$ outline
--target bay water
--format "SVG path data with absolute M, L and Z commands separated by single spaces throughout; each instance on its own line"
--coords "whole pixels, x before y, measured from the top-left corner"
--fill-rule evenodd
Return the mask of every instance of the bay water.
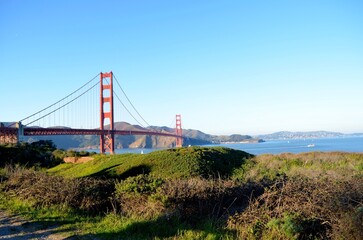
M 350 137 L 325 138 L 311 139 L 297 139 L 275 140 L 267 140 L 261 143 L 233 143 L 206 145 L 209 146 L 221 146 L 245 151 L 252 154 L 258 155 L 262 154 L 266 154 L 293 153 L 297 153 L 318 151 L 327 152 L 337 151 L 348 152 L 354 152 L 363 153 L 363 136 L 355 137 L 348 136 Z M 148 153 L 159 149 L 117 149 L 115 153 Z

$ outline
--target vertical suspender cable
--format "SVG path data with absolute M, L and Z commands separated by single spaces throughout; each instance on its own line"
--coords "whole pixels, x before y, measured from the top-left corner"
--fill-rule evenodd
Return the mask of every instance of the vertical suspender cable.
M 144 124 L 145 122 L 147 126 L 151 126 L 150 125 L 141 115 L 134 106 L 126 94 L 122 88 L 115 75 L 114 74 L 114 78 L 117 84 L 128 101 L 134 110 L 138 115 L 144 122 Z
M 29 119 L 30 118 L 34 117 L 43 112 L 50 109 L 52 107 L 66 99 L 80 90 L 86 86 L 99 76 L 99 74 L 98 74 L 86 83 L 76 90 L 69 94 L 65 97 L 47 107 L 27 117 L 20 120 L 22 122 Z M 40 119 L 41 119 L 41 117 L 37 117 L 37 119 L 29 122 L 32 122 L 24 125 L 28 125 L 35 122 Z M 48 116 L 51 113 L 55 112 L 53 111 L 55 110 L 49 112 L 44 114 L 43 117 Z M 14 123 L 9 126 L 12 126 L 16 123 Z M 61 105 L 63 106 L 67 105 L 65 104 Z M 59 109 L 58 107 L 57 109 Z

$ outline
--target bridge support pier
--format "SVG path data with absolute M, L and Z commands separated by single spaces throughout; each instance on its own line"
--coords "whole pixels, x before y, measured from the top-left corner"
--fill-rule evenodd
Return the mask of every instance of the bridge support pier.
M 17 129 L 11 128 L 0 127 L 0 144 L 14 144 L 18 143 L 18 138 Z
M 14 129 L 14 127 L 6 127 L 2 124 L 0 124 L 0 144 L 17 144 L 22 138 L 24 134 L 23 127 L 21 123 L 22 122 L 17 122 Z
M 23 136 L 24 138 L 24 127 L 20 121 L 16 123 L 17 133 L 17 142 L 23 141 L 24 140 Z
M 114 155 L 114 125 L 113 102 L 113 72 L 108 73 L 101 73 L 100 76 L 100 130 L 103 130 L 100 136 L 100 153 L 105 153 L 105 151 L 109 152 Z M 109 128 L 105 130 L 105 121 L 107 118 L 109 121 Z

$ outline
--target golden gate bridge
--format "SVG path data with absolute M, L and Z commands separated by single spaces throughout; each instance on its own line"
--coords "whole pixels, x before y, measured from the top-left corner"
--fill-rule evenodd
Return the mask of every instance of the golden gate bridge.
M 175 142 L 174 146 L 181 147 L 183 143 L 181 120 L 181 115 L 177 114 L 175 120 L 175 132 L 158 131 L 147 128 L 143 128 L 139 130 L 121 130 L 115 129 L 115 116 L 119 111 L 114 111 L 115 109 L 119 110 L 121 106 L 126 109 L 130 116 L 142 126 L 142 124 L 127 107 L 115 90 L 114 83 L 116 83 L 123 95 L 138 117 L 149 126 L 150 126 L 140 114 L 134 106 L 128 97 L 117 79 L 112 72 L 100 73 L 72 93 L 45 108 L 18 121 L 13 123 L 0 125 L 0 144 L 13 143 L 18 143 L 23 136 L 67 135 L 98 135 L 100 143 L 100 153 L 110 152 L 112 155 L 115 151 L 115 135 L 137 135 L 162 136 L 175 138 Z M 71 122 L 66 125 L 79 125 L 76 127 L 64 127 L 66 122 Z M 96 117 L 100 120 L 98 123 L 94 122 Z M 87 128 L 80 127 L 80 125 L 87 125 Z M 92 127 L 98 124 L 99 127 Z M 68 118 L 74 118 L 72 121 Z

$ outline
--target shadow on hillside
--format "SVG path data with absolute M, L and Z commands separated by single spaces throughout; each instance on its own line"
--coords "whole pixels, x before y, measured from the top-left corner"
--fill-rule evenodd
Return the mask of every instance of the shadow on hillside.
M 150 166 L 144 165 L 144 164 L 137 166 L 132 167 L 121 174 L 117 174 L 115 171 L 115 168 L 122 164 L 118 164 L 104 169 L 100 171 L 87 176 L 88 177 L 99 178 L 103 178 L 107 177 L 107 179 L 114 179 L 123 180 L 129 177 L 133 177 L 142 174 L 148 174 L 152 171 L 151 170 Z
M 118 165 L 114 165 L 107 168 L 105 168 L 98 172 L 96 172 L 87 176 L 87 177 L 100 178 L 107 177 L 107 179 L 112 178 L 118 178 L 118 176 L 111 171 L 110 170 L 117 167 L 122 164 L 116 164 Z
M 133 177 L 142 174 L 149 174 L 151 171 L 151 167 L 147 165 L 143 164 L 142 164 L 138 166 L 135 166 L 127 170 L 118 176 L 119 179 L 125 179 L 129 177 Z
M 65 238 L 69 240 L 78 239 L 160 239 L 171 238 L 183 234 L 183 232 L 190 230 L 198 231 L 203 231 L 205 235 L 211 234 L 216 235 L 220 234 L 220 230 L 211 227 L 207 228 L 200 228 L 183 223 L 175 219 L 169 219 L 162 217 L 155 220 L 144 221 L 131 224 L 122 230 L 117 232 L 102 233 L 96 234 L 75 235 Z

